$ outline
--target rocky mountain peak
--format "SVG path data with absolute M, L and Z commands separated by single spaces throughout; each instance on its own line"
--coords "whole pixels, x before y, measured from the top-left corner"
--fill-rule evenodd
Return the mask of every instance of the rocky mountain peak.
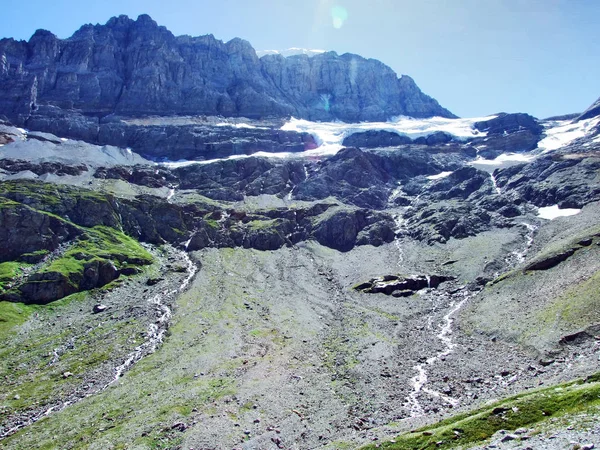
M 407 75 L 400 78 L 386 65 L 378 61 L 350 54 L 338 55 L 334 52 L 326 52 L 310 57 L 303 55 L 285 58 L 276 55 L 259 58 L 249 42 L 236 38 L 224 43 L 210 35 L 198 37 L 176 36 L 147 15 L 140 15 L 135 21 L 125 16 L 113 17 L 104 25 L 84 25 L 69 39 L 59 39 L 49 31 L 40 30 L 28 41 L 0 40 L 0 53 L 6 56 L 2 77 L 0 112 L 17 124 L 25 125 L 38 106 L 59 107 L 63 116 L 69 116 L 74 108 L 85 115 L 104 116 L 114 113 L 131 116 L 180 114 L 238 116 L 256 118 L 292 116 L 315 120 L 377 121 L 400 115 L 418 117 L 455 116 L 421 91 Z M 31 97 L 31 88 L 34 78 L 38 83 L 36 98 Z

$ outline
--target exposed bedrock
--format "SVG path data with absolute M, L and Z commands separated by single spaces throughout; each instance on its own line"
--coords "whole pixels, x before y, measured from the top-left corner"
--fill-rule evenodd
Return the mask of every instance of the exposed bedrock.
M 430 97 L 422 93 L 413 80 L 407 76 L 398 77 L 389 67 L 378 61 L 351 54 L 338 55 L 333 51 L 310 57 L 302 55 L 285 58 L 279 55 L 268 55 L 258 59 L 255 51 L 247 41 L 237 38 L 225 43 L 209 35 L 197 37 L 176 36 L 146 15 L 140 15 L 136 21 L 124 16 L 111 18 L 105 25 L 84 25 L 71 38 L 63 40 L 46 30 L 38 30 L 29 41 L 0 40 L 0 67 L 1 89 L 0 112 L 21 125 L 42 106 L 51 105 L 64 110 L 76 110 L 87 116 L 100 117 L 114 113 L 127 116 L 164 115 L 203 115 L 241 116 L 255 118 L 296 116 L 309 119 L 357 121 L 364 120 L 385 120 L 392 116 L 403 115 L 418 117 L 455 117 Z

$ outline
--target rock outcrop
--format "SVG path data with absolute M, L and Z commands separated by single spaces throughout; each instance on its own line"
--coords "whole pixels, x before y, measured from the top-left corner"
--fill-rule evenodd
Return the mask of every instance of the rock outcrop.
M 543 128 L 536 118 L 524 113 L 517 113 L 511 114 L 501 113 L 491 120 L 477 122 L 473 125 L 477 130 L 487 132 L 486 138 L 476 138 L 471 143 L 479 149 L 478 154 L 484 158 L 493 159 L 502 153 L 513 152 L 525 152 L 535 149 L 542 136 Z
M 600 98 L 598 98 L 591 106 L 579 116 L 576 119 L 576 121 L 579 121 L 592 118 L 600 115 Z
M 365 293 L 381 293 L 387 295 L 391 295 L 395 297 L 406 297 L 412 295 L 417 291 L 428 288 L 433 289 L 437 288 L 441 283 L 452 280 L 455 278 L 447 276 L 446 275 L 417 275 L 413 276 L 387 275 L 371 279 L 368 281 L 354 286 L 354 290 Z
M 269 55 L 259 59 L 249 42 L 237 38 L 225 43 L 209 35 L 197 37 L 183 36 L 176 37 L 164 27 L 158 25 L 146 14 L 134 21 L 126 16 L 113 17 L 104 25 L 84 25 L 69 39 L 61 40 L 47 30 L 38 30 L 28 42 L 6 39 L 0 40 L 0 114 L 4 114 L 19 125 L 27 124 L 29 128 L 49 131 L 42 118 L 53 114 L 63 118 L 74 113 L 87 118 L 101 117 L 116 113 L 125 116 L 168 115 L 204 115 L 241 116 L 255 118 L 293 116 L 319 120 L 384 120 L 395 115 L 455 117 L 431 98 L 422 93 L 413 80 L 406 75 L 399 78 L 391 69 L 378 61 L 351 54 L 338 55 L 333 51 L 310 57 L 302 55 L 288 57 Z M 82 132 L 94 133 L 93 121 L 68 121 L 83 126 Z

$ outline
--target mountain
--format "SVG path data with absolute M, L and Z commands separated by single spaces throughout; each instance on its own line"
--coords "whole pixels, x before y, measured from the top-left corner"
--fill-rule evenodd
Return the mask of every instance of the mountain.
M 8 449 L 51 448 L 204 448 L 209 449 L 358 448 L 502 448 L 591 449 L 600 444 L 599 398 L 600 282 L 600 119 L 595 113 L 576 121 L 573 115 L 540 120 L 525 113 L 498 113 L 479 118 L 397 117 L 384 121 L 309 121 L 317 109 L 307 107 L 305 118 L 176 114 L 167 100 L 192 85 L 187 82 L 221 60 L 223 71 L 274 73 L 290 65 L 331 64 L 351 74 L 344 55 L 254 57 L 240 40 L 224 44 L 211 38 L 174 37 L 143 15 L 135 22 L 121 16 L 102 26 L 86 26 L 65 42 L 42 31 L 28 42 L 1 41 L 26 62 L 20 69 L 5 56 L 1 102 L 7 117 L 0 122 L 0 445 Z M 289 106 L 307 90 L 301 79 L 287 76 L 279 84 Z M 145 75 L 159 87 L 146 97 L 139 84 Z M 265 96 L 248 97 L 247 110 L 261 111 Z M 117 98 L 108 94 L 126 72 L 131 74 Z M 196 62 L 187 68 L 183 54 L 197 56 Z M 148 117 L 148 110 L 160 104 L 166 108 Z M 197 50 L 203 41 L 209 56 Z
M 293 116 L 310 119 L 354 121 L 385 120 L 393 116 L 404 115 L 416 117 L 455 117 L 433 99 L 423 94 L 409 76 L 398 77 L 391 69 L 378 61 L 350 54 L 338 55 L 333 51 L 311 57 L 268 55 L 259 59 L 249 43 L 237 38 L 225 43 L 209 35 L 198 37 L 176 36 L 144 14 L 134 21 L 123 15 L 109 20 L 105 25 L 85 25 L 67 39 L 61 40 L 48 31 L 38 30 L 28 42 L 6 39 L 0 40 L 0 65 L 1 93 L 0 112 L 16 123 L 24 125 L 30 116 L 51 107 L 60 108 L 66 115 L 73 109 L 87 116 L 101 117 L 113 114 L 128 116 L 151 115 L 215 115 L 256 118 Z
M 588 119 L 599 116 L 600 114 L 600 98 L 597 100 L 579 116 L 577 118 L 578 121 Z

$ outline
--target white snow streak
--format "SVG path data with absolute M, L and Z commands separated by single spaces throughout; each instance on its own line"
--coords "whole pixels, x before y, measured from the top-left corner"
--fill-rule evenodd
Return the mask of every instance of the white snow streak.
M 544 153 L 566 146 L 575 140 L 586 136 L 596 125 L 600 124 L 600 117 L 593 118 L 584 120 L 574 123 L 570 120 L 554 121 L 547 123 L 545 133 L 547 136 L 538 143 L 538 149 L 543 150 Z
M 438 174 L 434 175 L 427 176 L 426 178 L 430 180 L 436 180 L 440 179 L 445 178 L 452 174 L 454 172 L 448 171 L 450 172 L 442 172 Z

